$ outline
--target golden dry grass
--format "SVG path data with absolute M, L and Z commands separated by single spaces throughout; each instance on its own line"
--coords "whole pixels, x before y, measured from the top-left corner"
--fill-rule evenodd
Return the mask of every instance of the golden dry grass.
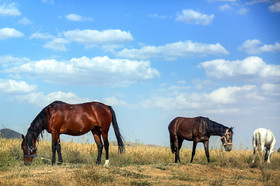
M 117 184 L 134 185 L 152 185 L 156 184 L 165 185 L 241 185 L 280 185 L 280 153 L 275 152 L 272 156 L 271 164 L 265 164 L 257 157 L 257 163 L 252 164 L 252 151 L 248 150 L 234 150 L 230 152 L 222 152 L 219 150 L 210 150 L 210 156 L 211 162 L 207 163 L 204 150 L 197 149 L 193 164 L 188 163 L 191 156 L 191 149 L 182 149 L 181 154 L 181 164 L 173 164 L 174 156 L 168 147 L 154 147 L 143 145 L 136 145 L 126 146 L 126 154 L 119 154 L 117 146 L 110 145 L 110 168 L 104 168 L 103 165 L 95 165 L 97 153 L 97 149 L 95 144 L 67 142 L 62 142 L 62 154 L 64 161 L 63 166 L 51 166 L 49 161 L 36 158 L 31 166 L 23 166 L 22 150 L 20 148 L 21 140 L 12 140 L 0 139 L 0 185 L 94 185 L 98 185 L 102 184 L 111 185 Z M 51 158 L 51 143 L 47 141 L 41 141 L 37 146 L 39 155 L 49 159 Z M 106 160 L 102 156 L 102 164 Z

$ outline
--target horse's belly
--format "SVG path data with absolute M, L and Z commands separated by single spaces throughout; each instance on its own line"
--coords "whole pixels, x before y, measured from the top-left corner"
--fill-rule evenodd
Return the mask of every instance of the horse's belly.
M 75 136 L 79 136 L 87 133 L 93 129 L 94 127 L 94 125 L 82 125 L 78 123 L 74 123 L 70 124 L 66 124 L 61 126 L 60 131 L 61 134 L 66 134 Z

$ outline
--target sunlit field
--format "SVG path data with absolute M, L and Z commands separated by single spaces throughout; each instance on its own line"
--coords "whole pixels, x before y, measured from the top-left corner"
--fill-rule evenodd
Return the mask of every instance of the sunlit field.
M 271 164 L 266 164 L 257 156 L 255 165 L 251 163 L 252 159 L 252 150 L 233 150 L 230 152 L 221 152 L 221 149 L 210 150 L 210 156 L 211 162 L 208 163 L 203 149 L 197 149 L 193 164 L 189 164 L 192 150 L 186 147 L 180 151 L 182 164 L 174 164 L 174 157 L 169 147 L 150 146 L 138 144 L 127 144 L 125 154 L 119 154 L 117 146 L 111 143 L 110 148 L 110 168 L 103 168 L 105 158 L 103 153 L 101 165 L 96 165 L 97 149 L 95 143 L 86 143 L 62 142 L 62 154 L 64 162 L 61 166 L 51 166 L 51 142 L 43 140 L 37 143 L 38 155 L 45 158 L 35 158 L 31 166 L 24 166 L 23 161 L 23 153 L 20 147 L 22 140 L 12 140 L 0 139 L 0 185 L 24 185 L 33 184 L 68 185 L 117 184 L 140 185 L 167 184 L 182 185 L 195 184 L 221 185 L 228 184 L 260 184 L 275 185 L 280 184 L 280 153 L 274 152 L 271 159 Z

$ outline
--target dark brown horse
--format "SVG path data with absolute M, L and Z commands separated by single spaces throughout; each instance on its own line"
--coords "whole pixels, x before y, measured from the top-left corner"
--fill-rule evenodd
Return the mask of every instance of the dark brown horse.
M 37 154 L 36 141 L 39 140 L 39 135 L 45 130 L 52 135 L 52 164 L 56 163 L 56 150 L 58 154 L 58 164 L 63 163 L 61 152 L 60 137 L 59 139 L 60 134 L 66 134 L 74 136 L 79 136 L 91 131 L 94 137 L 98 150 L 98 154 L 96 163 L 100 165 L 103 146 L 103 141 L 105 146 L 106 156 L 105 166 L 108 166 L 109 162 L 109 148 L 108 133 L 111 122 L 113 126 L 118 144 L 119 152 L 124 152 L 124 146 L 121 134 L 120 133 L 116 118 L 115 113 L 112 107 L 98 102 L 93 102 L 78 104 L 69 104 L 59 101 L 55 101 L 43 109 L 32 122 L 27 132 L 26 136 L 21 135 L 23 139 L 22 144 L 22 148 L 24 155 L 24 161 L 25 165 L 30 165 L 33 159 Z
M 169 125 L 168 128 L 170 135 L 170 140 L 171 148 L 173 155 L 175 152 L 175 163 L 180 162 L 180 158 L 179 153 L 181 147 L 184 139 L 189 141 L 193 141 L 192 157 L 190 162 L 192 162 L 195 154 L 196 148 L 198 142 L 203 142 L 205 151 L 207 158 L 208 162 L 210 162 L 209 153 L 209 140 L 211 135 L 217 136 L 221 136 L 222 145 L 223 145 L 226 151 L 231 151 L 232 147 L 233 127 L 229 128 L 216 122 L 212 121 L 208 118 L 202 117 L 188 118 L 178 117 L 173 119 Z

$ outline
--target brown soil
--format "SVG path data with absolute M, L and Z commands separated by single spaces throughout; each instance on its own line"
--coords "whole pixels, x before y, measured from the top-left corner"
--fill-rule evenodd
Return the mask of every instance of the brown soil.
M 89 165 L 74 167 L 72 165 L 54 166 L 27 167 L 19 170 L 0 172 L 0 185 L 98 185 L 102 184 L 107 185 L 280 185 L 280 176 L 279 171 L 262 169 L 258 168 L 242 169 L 226 168 L 214 166 L 195 164 L 178 165 L 176 164 L 169 164 L 167 165 L 140 165 L 121 167 L 112 166 L 109 168 L 104 168 L 103 166 Z

